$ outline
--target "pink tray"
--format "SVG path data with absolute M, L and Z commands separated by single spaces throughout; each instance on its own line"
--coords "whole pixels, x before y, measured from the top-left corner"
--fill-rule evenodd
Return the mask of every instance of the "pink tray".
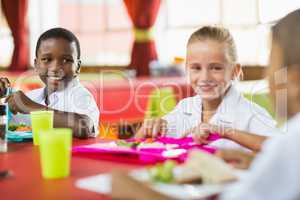
M 88 157 L 92 158 L 110 160 L 120 162 L 132 163 L 145 164 L 150 164 L 163 161 L 171 158 L 167 158 L 162 155 L 162 152 L 166 150 L 165 148 L 147 148 L 143 149 L 127 148 L 121 148 L 98 147 L 94 144 L 90 145 L 77 146 L 73 147 L 72 150 L 73 155 Z M 174 149 L 187 149 L 185 150 L 194 149 L 199 149 L 211 154 L 215 153 L 216 149 L 207 145 L 194 144 L 192 137 L 181 138 L 179 139 L 167 137 L 162 137 L 157 139 L 154 141 L 160 142 L 166 144 L 176 144 L 179 146 Z M 176 160 L 183 163 L 187 156 L 187 153 L 184 153 L 172 159 Z M 210 142 L 216 140 L 220 138 L 217 134 L 212 134 L 209 138 Z M 126 141 L 133 141 L 136 139 L 130 139 Z

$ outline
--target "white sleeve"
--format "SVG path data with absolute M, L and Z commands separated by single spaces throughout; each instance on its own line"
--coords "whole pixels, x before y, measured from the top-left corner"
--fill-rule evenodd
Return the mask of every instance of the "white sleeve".
M 248 129 L 250 133 L 254 133 L 258 135 L 269 136 L 274 136 L 279 134 L 276 133 L 280 133 L 279 129 L 276 128 L 276 122 L 265 110 L 261 109 L 259 109 L 258 112 L 254 113 L 252 117 L 249 120 L 249 125 Z
M 96 137 L 98 133 L 99 119 L 100 113 L 97 105 L 95 101 L 93 96 L 85 89 L 81 90 L 79 91 L 81 92 L 76 92 L 76 97 L 75 95 L 73 99 L 72 97 L 73 112 L 80 114 L 86 115 L 93 121 L 94 129 L 94 134 L 90 136 L 92 137 Z
M 300 142 L 299 138 L 296 134 L 293 136 L 286 136 L 275 137 L 267 141 L 262 152 L 257 156 L 252 165 L 248 174 L 239 182 L 233 186 L 228 188 L 221 196 L 221 200 L 263 200 L 269 199 L 276 200 L 291 199 L 289 200 L 300 199 L 300 192 L 299 188 L 300 182 L 300 161 L 299 157 L 300 147 Z
M 178 128 L 178 124 L 180 116 L 180 112 L 181 108 L 180 104 L 181 103 L 177 104 L 175 108 L 169 113 L 161 118 L 167 121 L 167 135 L 171 137 L 176 137 L 180 136 L 178 134 L 179 132 L 177 126 Z

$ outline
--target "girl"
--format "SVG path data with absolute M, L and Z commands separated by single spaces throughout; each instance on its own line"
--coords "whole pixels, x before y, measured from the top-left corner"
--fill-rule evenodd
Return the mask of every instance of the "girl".
M 211 143 L 211 145 L 221 148 L 235 148 L 240 146 L 238 144 L 256 151 L 259 151 L 262 143 L 271 132 L 274 132 L 275 123 L 270 115 L 262 108 L 246 100 L 234 87 L 233 82 L 242 74 L 241 65 L 237 63 L 237 56 L 235 43 L 231 35 L 227 29 L 216 27 L 206 26 L 194 32 L 189 39 L 187 45 L 186 68 L 190 84 L 196 93 L 196 96 L 187 98 L 180 101 L 173 111 L 162 118 L 146 121 L 136 135 L 136 137 L 145 137 L 150 136 L 155 137 L 159 134 L 177 137 L 192 135 L 197 142 L 208 144 L 207 138 L 211 132 L 217 132 L 222 139 Z M 246 133 L 255 131 L 258 135 Z

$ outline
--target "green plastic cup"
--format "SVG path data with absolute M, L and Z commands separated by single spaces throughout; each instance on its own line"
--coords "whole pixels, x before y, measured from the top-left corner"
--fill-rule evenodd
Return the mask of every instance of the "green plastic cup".
M 41 163 L 42 175 L 45 179 L 50 179 L 63 178 L 69 176 L 70 172 L 71 149 L 72 137 L 72 130 L 67 128 L 56 128 L 58 129 L 53 129 L 45 131 L 41 131 L 40 138 L 40 159 Z
M 53 128 L 53 118 L 54 112 L 52 111 L 32 111 L 34 112 L 30 112 L 31 118 L 32 129 L 33 135 L 33 141 L 34 145 L 39 145 L 39 134 L 41 131 L 48 130 Z

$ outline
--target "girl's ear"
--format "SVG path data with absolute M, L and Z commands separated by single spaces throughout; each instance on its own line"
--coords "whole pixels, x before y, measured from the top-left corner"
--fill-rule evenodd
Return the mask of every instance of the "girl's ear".
M 232 79 L 233 81 L 238 80 L 243 80 L 243 73 L 241 65 L 237 63 L 238 64 L 235 64 L 232 74 Z

